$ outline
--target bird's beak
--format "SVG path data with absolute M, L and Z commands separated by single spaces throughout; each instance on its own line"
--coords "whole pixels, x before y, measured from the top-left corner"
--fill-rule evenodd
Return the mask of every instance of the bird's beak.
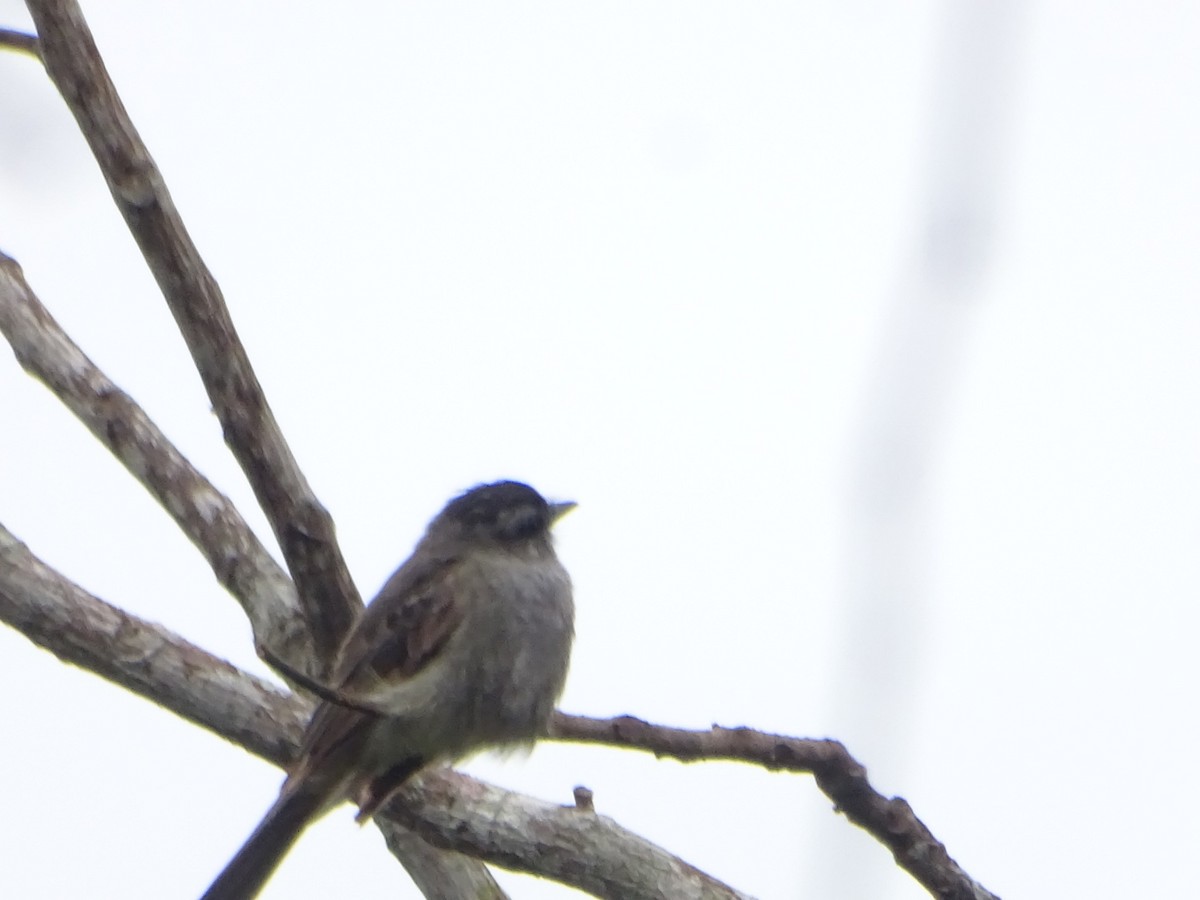
M 566 501 L 562 502 L 549 503 L 551 518 L 551 524 L 556 523 L 563 517 L 578 505 L 575 501 Z

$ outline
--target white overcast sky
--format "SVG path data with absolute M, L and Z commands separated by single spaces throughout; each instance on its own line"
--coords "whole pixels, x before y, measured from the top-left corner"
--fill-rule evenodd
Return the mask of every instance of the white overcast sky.
M 449 495 L 480 481 L 512 476 L 581 506 L 559 529 L 559 546 L 577 584 L 578 638 L 564 709 L 701 728 L 714 722 L 845 741 L 883 792 L 904 796 L 967 871 L 1004 898 L 1184 896 L 1195 887 L 1200 567 L 1200 6 L 1186 2 L 871 3 L 536 2 L 188 3 L 106 0 L 84 5 L 113 78 L 218 281 L 293 451 L 331 512 L 359 588 L 371 595 Z M 281 774 L 227 743 L 0 630 L 1 897 L 192 898 L 208 883 L 275 796 Z M 63 104 L 30 59 L 0 53 L 0 243 L 65 328 L 268 537 L 222 438 L 174 325 Z M 837 816 L 809 779 L 726 764 L 685 766 L 602 748 L 543 746 L 528 760 L 470 762 L 474 774 L 564 804 L 577 783 L 594 789 L 598 809 L 742 890 L 762 898 L 926 896 L 881 847 Z M 170 521 L 55 399 L 0 352 L 0 518 L 32 551 L 93 592 L 260 673 L 243 616 Z M 349 808 L 332 814 L 300 842 L 264 896 L 272 898 L 416 896 L 375 831 L 355 828 Z M 570 890 L 501 874 L 517 898 L 563 898 Z M 27 24 L 21 4 L 0 0 L 0 25 Z

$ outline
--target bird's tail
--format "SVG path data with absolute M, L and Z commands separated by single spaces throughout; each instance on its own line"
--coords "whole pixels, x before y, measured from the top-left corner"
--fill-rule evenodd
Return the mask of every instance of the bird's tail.
M 285 790 L 264 817 L 253 833 L 204 894 L 201 900 L 248 900 L 256 896 L 289 850 L 310 822 L 316 818 L 326 805 L 320 792 L 297 791 L 289 792 Z

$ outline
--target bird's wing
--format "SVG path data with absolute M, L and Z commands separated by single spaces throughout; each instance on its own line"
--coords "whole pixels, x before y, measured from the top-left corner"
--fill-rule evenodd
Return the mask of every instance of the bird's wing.
M 310 723 L 288 780 L 296 787 L 316 788 L 311 779 L 328 782 L 327 793 L 337 793 L 345 789 L 334 784 L 353 770 L 379 716 L 363 710 L 378 707 L 372 698 L 415 675 L 436 659 L 453 635 L 464 615 L 461 602 L 456 599 L 455 583 L 461 564 L 456 557 L 410 559 L 392 576 L 362 614 L 341 649 L 335 675 L 336 692 L 365 708 L 357 708 L 326 701 L 319 706 Z
M 336 674 L 339 689 L 349 696 L 367 696 L 382 685 L 394 685 L 420 672 L 441 652 L 463 619 L 464 612 L 455 586 L 462 562 L 456 557 L 410 560 L 392 576 L 365 610 L 341 649 Z

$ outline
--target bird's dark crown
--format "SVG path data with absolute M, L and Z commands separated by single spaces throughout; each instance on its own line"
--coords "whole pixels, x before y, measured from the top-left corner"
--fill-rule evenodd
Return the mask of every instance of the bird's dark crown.
M 547 534 L 554 518 L 550 504 L 534 489 L 523 483 L 512 481 L 502 481 L 472 488 L 449 502 L 438 518 L 456 523 L 465 531 L 504 542 L 525 540 Z

